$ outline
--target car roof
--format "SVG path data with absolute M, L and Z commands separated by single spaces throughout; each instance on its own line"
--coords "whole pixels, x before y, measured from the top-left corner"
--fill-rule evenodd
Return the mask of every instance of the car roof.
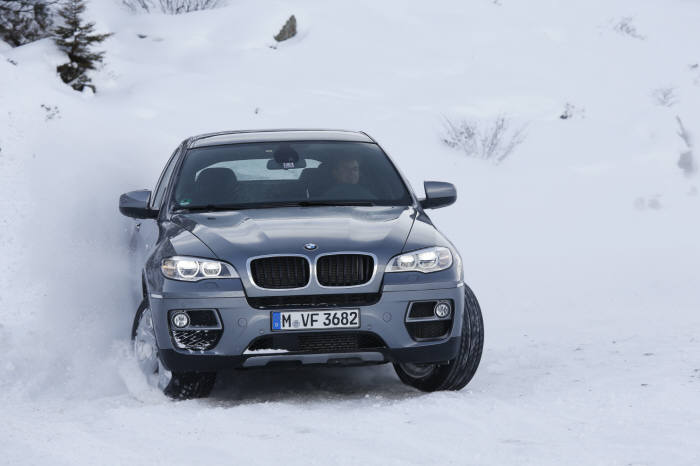
M 306 129 L 274 129 L 270 130 L 251 130 L 231 131 L 212 133 L 199 135 L 188 139 L 187 147 L 190 148 L 242 143 L 259 142 L 298 141 L 338 141 L 361 142 L 375 142 L 373 139 L 363 132 L 340 130 Z

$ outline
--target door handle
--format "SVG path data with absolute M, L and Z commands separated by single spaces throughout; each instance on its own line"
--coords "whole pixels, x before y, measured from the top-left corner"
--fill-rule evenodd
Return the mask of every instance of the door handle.
M 141 223 L 136 223 L 135 225 L 135 229 L 136 231 L 140 231 L 141 225 Z

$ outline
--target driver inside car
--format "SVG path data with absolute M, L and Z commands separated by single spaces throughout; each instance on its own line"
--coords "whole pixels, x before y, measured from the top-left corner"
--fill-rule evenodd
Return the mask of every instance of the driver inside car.
M 333 179 L 333 183 L 329 189 L 324 193 L 324 197 L 331 199 L 346 198 L 361 200 L 366 199 L 373 199 L 373 194 L 363 185 L 359 183 L 360 179 L 360 165 L 357 159 L 339 159 L 332 165 L 331 174 Z

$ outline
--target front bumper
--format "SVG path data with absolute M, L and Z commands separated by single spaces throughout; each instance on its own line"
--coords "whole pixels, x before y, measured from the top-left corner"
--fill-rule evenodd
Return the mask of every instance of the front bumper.
M 255 355 L 247 355 L 229 356 L 210 354 L 186 353 L 176 351 L 172 349 L 161 349 L 159 353 L 162 362 L 167 369 L 176 372 L 209 372 L 237 368 L 247 368 L 282 365 L 315 365 L 346 366 L 376 364 L 381 364 L 386 362 L 401 363 L 431 363 L 448 361 L 456 357 L 459 349 L 460 337 L 452 337 L 443 342 L 436 343 L 407 348 L 387 348 L 374 351 L 331 353 Z
M 379 364 L 384 362 L 411 363 L 445 362 L 456 357 L 459 347 L 464 301 L 463 283 L 452 283 L 425 289 L 406 289 L 407 287 L 385 287 L 378 302 L 372 305 L 352 307 L 361 309 L 361 326 L 358 331 L 375 333 L 387 347 L 353 352 L 250 354 L 245 354 L 248 347 L 257 338 L 273 334 L 270 322 L 270 311 L 251 307 L 244 295 L 223 297 L 213 292 L 214 297 L 185 297 L 181 294 L 176 297 L 150 294 L 150 303 L 161 361 L 169 370 L 179 372 L 202 371 L 214 371 L 231 368 L 242 368 L 282 364 L 314 364 L 337 365 Z M 209 351 L 193 351 L 177 348 L 172 341 L 168 319 L 168 311 L 175 309 L 217 309 L 220 315 L 223 332 L 218 344 Z M 433 341 L 416 341 L 409 334 L 404 322 L 410 301 L 436 300 L 450 300 L 454 303 L 452 328 L 449 334 L 442 339 Z

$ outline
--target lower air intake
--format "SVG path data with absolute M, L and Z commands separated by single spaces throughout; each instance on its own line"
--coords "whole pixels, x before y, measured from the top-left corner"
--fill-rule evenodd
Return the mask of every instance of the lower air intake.
M 368 306 L 375 304 L 380 300 L 381 296 L 379 293 L 367 293 L 363 294 L 338 294 L 316 295 L 282 296 L 247 297 L 248 304 L 257 309 L 312 308 L 318 308 Z
M 386 348 L 385 344 L 379 336 L 370 332 L 321 332 L 301 334 L 291 333 L 264 336 L 257 339 L 247 349 L 251 351 L 272 349 L 293 352 L 324 353 L 341 352 L 353 352 Z
M 222 330 L 173 330 L 172 333 L 174 342 L 178 348 L 197 351 L 205 351 L 214 348 L 218 342 L 221 336 Z
M 447 337 L 452 327 L 452 319 L 448 320 L 440 320 L 417 322 L 410 322 L 406 323 L 407 330 L 413 339 L 417 340 L 428 340 L 439 339 Z

